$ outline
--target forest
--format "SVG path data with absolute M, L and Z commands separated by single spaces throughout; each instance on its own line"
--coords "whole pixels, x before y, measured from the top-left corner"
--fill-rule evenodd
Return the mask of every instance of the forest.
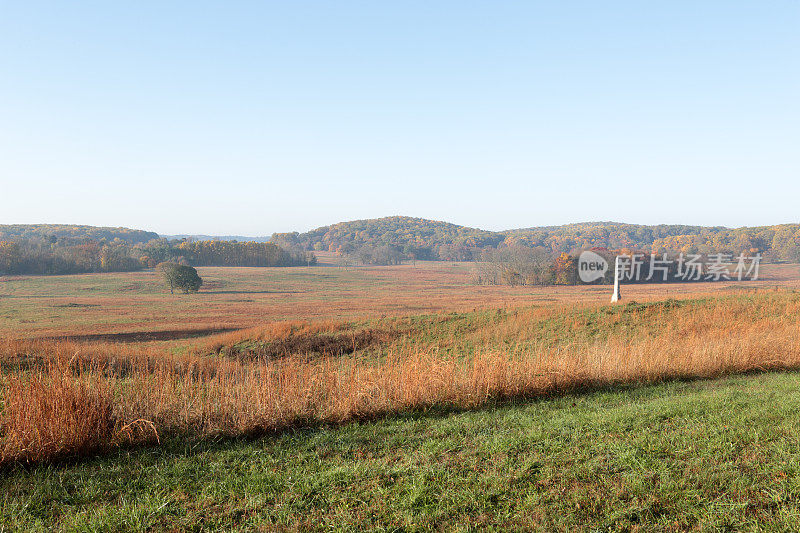
M 152 268 L 160 263 L 169 261 L 195 266 L 287 266 L 313 264 L 317 261 L 312 253 L 300 250 L 283 248 L 271 243 L 226 241 L 161 240 L 155 233 L 123 228 L 96 228 L 85 226 L 18 225 L 14 226 L 0 226 L 0 274 L 35 274 L 44 275 L 101 272 L 124 272 Z
M 594 222 L 493 232 L 439 221 L 397 216 L 337 223 L 304 233 L 275 233 L 269 242 L 221 240 L 164 239 L 152 232 L 123 228 L 58 225 L 0 225 L 0 274 L 54 274 L 113 271 L 129 271 L 148 268 L 165 261 L 180 261 L 193 266 L 287 266 L 317 263 L 313 251 L 329 251 L 357 264 L 388 265 L 417 260 L 472 261 L 495 263 L 518 263 L 521 257 L 533 258 L 524 271 L 538 273 L 520 276 L 537 284 L 548 283 L 565 277 L 554 275 L 552 269 L 559 259 L 574 258 L 584 249 L 601 249 L 648 254 L 761 254 L 766 262 L 800 262 L 800 224 L 734 228 L 675 225 L 640 225 L 611 222 Z M 480 282 L 505 277 L 498 275 L 483 275 Z M 545 273 L 544 262 L 550 270 Z
M 406 260 L 478 261 L 489 251 L 520 247 L 537 250 L 553 259 L 564 253 L 574 255 L 585 249 L 602 248 L 617 250 L 636 250 L 645 253 L 663 254 L 760 253 L 769 261 L 800 261 L 800 224 L 732 228 L 679 225 L 640 225 L 611 222 L 595 222 L 494 232 L 431 220 L 399 216 L 339 223 L 303 233 L 282 233 L 273 235 L 272 242 L 308 250 L 323 250 L 358 258 L 395 258 L 398 253 Z M 379 248 L 388 249 L 391 253 L 372 253 Z M 365 263 L 381 264 L 370 260 Z
M 131 244 L 144 243 L 160 237 L 154 232 L 140 230 L 121 227 L 100 227 L 81 225 L 51 224 L 17 224 L 15 225 L 0 225 L 0 241 L 38 240 L 53 241 L 60 239 L 76 239 L 84 241 L 111 241 L 118 239 Z

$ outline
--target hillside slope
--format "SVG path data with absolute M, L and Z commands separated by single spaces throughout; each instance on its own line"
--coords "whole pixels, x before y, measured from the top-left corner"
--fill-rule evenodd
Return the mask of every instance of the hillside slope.
M 465 247 L 495 247 L 503 241 L 504 237 L 499 233 L 438 221 L 401 216 L 394 216 L 383 218 L 349 221 L 321 227 L 305 233 L 286 233 L 274 235 L 272 239 L 308 249 L 333 251 L 343 253 L 350 253 L 363 246 L 393 246 L 407 250 L 417 250 L 421 259 L 434 258 L 446 247 L 456 246 Z
M 103 240 L 111 241 L 118 238 L 131 244 L 148 242 L 159 237 L 158 233 L 121 227 L 100 227 L 81 225 L 53 224 L 15 224 L 13 225 L 0 225 L 0 241 L 10 241 L 36 239 L 51 239 L 51 238 L 98 241 Z

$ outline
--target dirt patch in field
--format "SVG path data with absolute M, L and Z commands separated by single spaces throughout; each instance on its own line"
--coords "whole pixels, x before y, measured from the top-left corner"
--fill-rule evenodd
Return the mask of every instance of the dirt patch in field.
M 56 337 L 42 337 L 41 340 L 63 340 L 83 342 L 103 342 L 132 343 L 154 341 L 166 341 L 193 338 L 234 331 L 239 328 L 205 328 L 203 329 L 186 329 L 170 330 L 93 334 L 72 335 Z

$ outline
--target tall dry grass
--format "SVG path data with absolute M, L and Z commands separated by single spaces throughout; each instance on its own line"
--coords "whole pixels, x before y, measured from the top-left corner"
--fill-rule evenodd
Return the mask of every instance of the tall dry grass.
M 43 461 L 58 455 L 82 455 L 106 446 L 113 436 L 114 423 L 112 415 L 113 401 L 108 382 L 102 378 L 86 379 L 76 379 L 60 360 L 30 376 L 13 375 L 5 379 L 4 406 L 2 421 L 2 448 L 0 452 L 2 459 L 23 458 L 29 461 Z
M 0 462 L 19 461 L 37 462 L 84 454 L 123 444 L 153 441 L 166 435 L 200 438 L 212 436 L 258 434 L 304 424 L 337 423 L 406 410 L 440 406 L 471 408 L 504 399 L 541 396 L 587 387 L 688 377 L 711 377 L 726 373 L 800 368 L 800 300 L 795 294 L 782 292 L 720 298 L 685 306 L 657 305 L 606 310 L 560 307 L 511 311 L 491 323 L 462 328 L 457 338 L 418 340 L 427 336 L 420 330 L 385 346 L 384 356 L 311 357 L 301 353 L 275 360 L 250 361 L 194 354 L 177 356 L 151 349 L 64 343 L 1 343 L 2 359 L 7 368 L 2 379 L 2 412 L 0 416 Z M 469 356 L 442 356 L 442 345 L 470 346 Z M 543 322 L 560 320 L 559 338 L 541 336 Z M 303 333 L 339 331 L 337 325 L 299 327 Z M 223 341 L 242 342 L 241 333 L 206 342 L 208 347 Z M 284 327 L 274 327 L 275 339 L 293 334 Z M 259 333 L 261 341 L 270 342 L 269 327 Z

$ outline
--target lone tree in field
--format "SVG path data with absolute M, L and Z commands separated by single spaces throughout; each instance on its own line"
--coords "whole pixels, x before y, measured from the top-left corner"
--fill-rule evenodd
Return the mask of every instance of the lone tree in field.
M 191 292 L 197 292 L 202 284 L 202 279 L 198 274 L 195 268 L 190 266 L 172 262 L 166 262 L 158 265 L 157 269 L 161 272 L 170 291 L 173 295 L 176 288 L 187 294 Z

